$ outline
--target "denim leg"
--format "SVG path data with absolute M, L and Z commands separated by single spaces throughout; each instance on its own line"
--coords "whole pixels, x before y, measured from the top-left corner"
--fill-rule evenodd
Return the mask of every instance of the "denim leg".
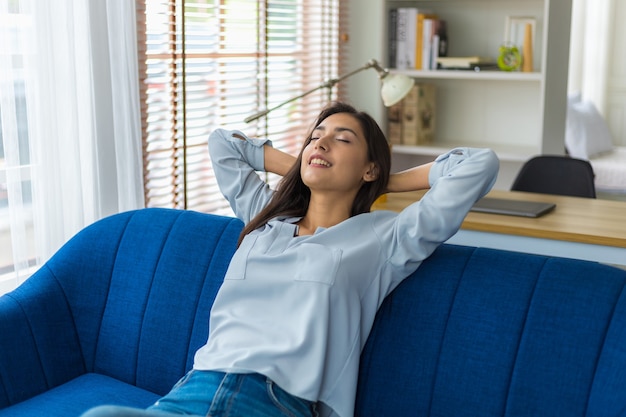
M 238 374 L 192 370 L 179 381 L 170 392 L 146 410 L 117 406 L 99 406 L 85 413 L 80 417 L 168 417 L 184 415 L 191 416 L 218 417 L 311 417 L 317 414 L 313 403 L 291 395 L 282 389 L 271 380 L 259 374 Z
M 168 412 L 174 414 L 208 416 L 209 410 L 217 389 L 221 382 L 224 374 L 217 372 L 210 372 L 191 370 L 173 386 L 170 392 L 160 399 L 148 409 Z
M 81 417 L 177 417 L 180 415 L 156 410 L 146 410 L 121 406 L 106 405 L 93 408 L 82 414 Z
M 231 417 L 311 417 L 313 413 L 313 406 L 311 402 L 295 397 L 287 393 L 266 377 L 258 374 L 238 374 L 204 371 L 192 371 L 179 382 L 170 392 L 149 409 L 164 411 L 175 414 L 187 414 L 214 417 L 226 416 Z
M 162 398 L 146 410 L 129 407 L 109 405 L 100 406 L 90 409 L 80 417 L 168 417 L 184 415 L 191 416 L 206 416 L 212 395 L 209 391 L 211 382 L 199 377 L 192 378 L 196 372 L 191 370 L 177 382 L 166 396 Z M 203 383 L 208 383 L 207 387 Z M 190 385 L 190 381 L 194 383 Z M 219 382 L 219 379 L 214 379 Z

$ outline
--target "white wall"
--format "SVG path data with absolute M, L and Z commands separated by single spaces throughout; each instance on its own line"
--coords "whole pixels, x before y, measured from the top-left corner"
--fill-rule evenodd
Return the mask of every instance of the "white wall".
M 373 58 L 377 60 L 384 66 L 385 62 L 385 55 L 383 29 L 381 23 L 385 8 L 383 0 L 349 0 L 350 15 L 351 19 L 349 25 L 349 39 L 350 57 L 348 70 L 359 68 Z M 376 71 L 370 70 L 359 73 L 346 81 L 350 102 L 360 110 L 366 111 L 376 119 L 382 127 L 385 121 L 380 94 L 380 85 Z
M 621 146 L 626 146 L 626 53 L 626 25 L 623 24 L 626 18 L 626 1 L 620 0 L 614 1 L 614 8 L 611 38 L 611 45 L 609 45 L 610 57 L 607 91 L 607 108 L 605 116 L 613 137 L 614 144 Z

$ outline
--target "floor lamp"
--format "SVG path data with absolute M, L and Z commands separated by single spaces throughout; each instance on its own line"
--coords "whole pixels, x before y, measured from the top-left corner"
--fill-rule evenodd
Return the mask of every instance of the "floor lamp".
M 383 69 L 375 59 L 372 59 L 363 66 L 353 71 L 336 78 L 328 80 L 317 87 L 297 96 L 291 98 L 269 109 L 258 112 L 244 119 L 247 124 L 262 117 L 288 103 L 295 101 L 323 88 L 327 88 L 330 97 L 332 88 L 338 83 L 362 71 L 372 68 L 376 70 L 381 83 L 381 95 L 384 105 L 389 107 L 395 104 L 404 98 L 410 91 L 414 84 L 414 80 L 407 76 L 400 74 L 391 74 L 388 69 Z

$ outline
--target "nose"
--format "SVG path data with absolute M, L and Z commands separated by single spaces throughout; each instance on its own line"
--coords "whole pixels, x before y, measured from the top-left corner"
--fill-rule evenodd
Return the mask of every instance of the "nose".
M 327 152 L 329 144 L 328 143 L 328 135 L 322 135 L 315 143 L 315 149 L 321 149 Z

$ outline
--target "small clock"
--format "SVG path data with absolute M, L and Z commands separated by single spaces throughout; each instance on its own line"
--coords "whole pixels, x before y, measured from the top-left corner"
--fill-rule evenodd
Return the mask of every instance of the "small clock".
M 502 45 L 499 49 L 499 55 L 497 60 L 498 66 L 501 70 L 506 71 L 514 71 L 520 68 L 522 62 L 522 58 L 520 53 L 518 47 L 513 45 Z

